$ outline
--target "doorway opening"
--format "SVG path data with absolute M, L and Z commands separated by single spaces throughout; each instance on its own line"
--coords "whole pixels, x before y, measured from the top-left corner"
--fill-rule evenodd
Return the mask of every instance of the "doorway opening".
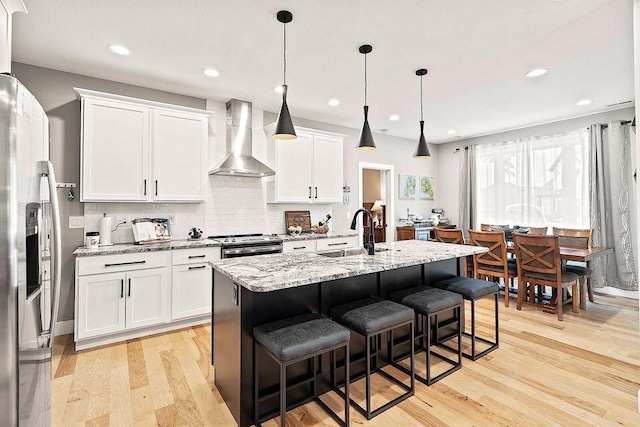
M 359 162 L 359 194 L 358 207 L 366 209 L 372 212 L 374 217 L 374 243 L 394 241 L 395 239 L 394 227 L 395 223 L 394 200 L 394 187 L 393 183 L 394 169 L 393 165 Z M 370 226 L 368 216 L 363 216 L 360 225 L 360 246 L 366 241 L 368 241 Z

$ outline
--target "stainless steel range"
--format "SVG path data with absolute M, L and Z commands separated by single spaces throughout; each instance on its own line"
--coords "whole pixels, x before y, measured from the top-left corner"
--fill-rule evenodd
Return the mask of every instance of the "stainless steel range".
M 279 253 L 281 253 L 283 248 L 283 239 L 276 235 L 250 234 L 245 234 L 241 235 L 233 235 L 209 236 L 208 238 L 222 243 L 222 258 L 228 258 Z

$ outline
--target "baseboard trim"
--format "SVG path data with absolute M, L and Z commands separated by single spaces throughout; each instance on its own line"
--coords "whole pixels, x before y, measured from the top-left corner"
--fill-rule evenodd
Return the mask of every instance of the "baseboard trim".
M 56 324 L 55 330 L 55 334 L 56 336 L 65 335 L 73 333 L 74 329 L 74 320 L 68 320 L 64 321 L 58 321 Z

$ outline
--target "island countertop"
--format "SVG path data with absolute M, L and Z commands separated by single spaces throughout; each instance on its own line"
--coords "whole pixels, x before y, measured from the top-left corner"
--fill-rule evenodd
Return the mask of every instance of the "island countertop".
M 474 246 L 450 244 L 428 241 L 410 240 L 377 244 L 376 249 L 389 249 L 372 255 L 361 254 L 335 258 L 327 257 L 314 253 L 279 254 L 234 258 L 212 262 L 214 269 L 231 279 L 235 283 L 253 292 L 268 292 L 345 278 L 391 270 L 487 252 L 487 248 Z

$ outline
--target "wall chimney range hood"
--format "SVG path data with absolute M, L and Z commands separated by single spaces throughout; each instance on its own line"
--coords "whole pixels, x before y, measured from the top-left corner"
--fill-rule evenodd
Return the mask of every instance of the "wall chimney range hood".
M 221 163 L 209 171 L 209 175 L 218 175 L 239 176 L 260 178 L 275 175 L 275 171 L 270 168 L 252 156 L 252 104 L 249 102 L 235 99 L 231 99 L 226 104 L 226 134 L 227 156 Z

